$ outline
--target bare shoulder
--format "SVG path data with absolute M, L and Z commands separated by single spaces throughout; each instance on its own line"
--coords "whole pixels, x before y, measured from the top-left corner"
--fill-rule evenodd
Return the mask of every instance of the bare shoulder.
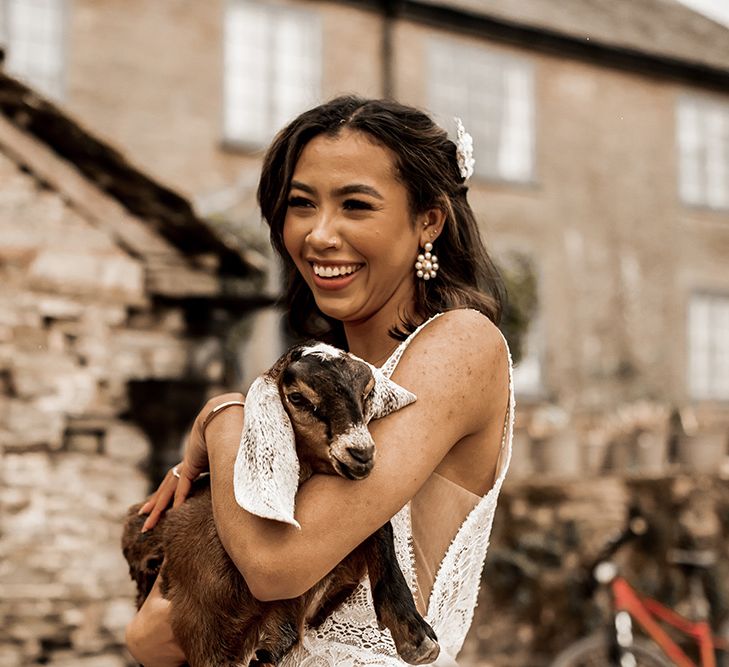
M 447 312 L 426 326 L 413 340 L 409 347 L 411 360 L 422 362 L 424 357 L 438 357 L 440 365 L 452 367 L 469 375 L 478 374 L 474 379 L 482 378 L 489 381 L 508 367 L 508 355 L 504 338 L 495 324 L 482 314 L 474 310 L 460 309 Z
M 407 386 L 411 382 L 416 382 L 421 390 L 438 400 L 455 401 L 465 408 L 470 407 L 485 418 L 490 417 L 490 406 L 495 406 L 495 411 L 500 411 L 503 400 L 508 395 L 508 353 L 504 339 L 497 326 L 481 313 L 473 310 L 460 309 L 447 312 L 426 326 L 411 342 L 393 378 Z

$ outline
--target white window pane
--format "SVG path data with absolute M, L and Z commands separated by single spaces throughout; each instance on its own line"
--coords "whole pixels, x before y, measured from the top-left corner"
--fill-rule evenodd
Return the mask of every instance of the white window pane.
M 6 15 L 7 11 L 6 6 L 7 3 L 3 0 L 0 0 L 0 46 L 4 47 L 7 43 L 8 38 L 7 31 L 7 20 Z
M 706 205 L 716 208 L 724 209 L 729 208 L 729 105 L 712 99 L 696 96 L 684 96 L 679 100 L 677 112 L 677 133 L 679 157 L 679 189 L 682 200 L 689 204 Z
M 541 368 L 538 356 L 534 353 L 523 357 L 513 370 L 513 378 L 515 393 L 518 395 L 533 395 L 539 393 L 542 387 L 541 374 Z
M 689 384 L 691 395 L 695 398 L 704 399 L 729 400 L 729 296 L 719 295 L 693 294 L 689 306 Z
M 531 69 L 528 64 L 493 53 L 483 48 L 468 46 L 450 40 L 434 39 L 429 43 L 427 64 L 428 72 L 428 105 L 438 121 L 447 129 L 453 129 L 453 116 L 460 116 L 474 141 L 475 172 L 483 176 L 520 181 L 531 179 L 533 170 L 533 87 Z
M 729 161 L 727 151 L 727 134 L 729 123 L 729 113 L 717 106 L 706 110 L 706 131 L 710 141 L 707 145 L 707 204 L 718 208 L 725 207 L 729 204 Z
M 681 197 L 687 203 L 699 203 L 702 197 L 701 190 L 700 168 L 701 136 L 699 129 L 699 118 L 698 109 L 690 100 L 682 99 L 679 104 L 677 116 L 678 124 L 679 162 L 680 172 L 679 176 Z
M 274 45 L 276 56 L 274 91 L 275 106 L 274 111 L 274 128 L 282 125 L 312 104 L 318 102 L 320 95 L 320 64 L 319 25 L 314 17 L 305 17 L 299 13 L 286 13 L 280 12 L 278 17 Z
M 231 3 L 228 8 L 224 31 L 225 85 L 224 119 L 224 131 L 227 138 L 232 140 L 257 142 L 265 138 L 267 130 L 266 116 L 268 89 L 265 83 L 268 77 L 268 39 L 270 30 L 268 14 L 263 6 L 247 3 Z
M 505 86 L 504 95 L 505 109 L 499 154 L 499 172 L 508 179 L 524 181 L 531 177 L 532 122 L 530 109 L 531 93 L 532 86 L 530 72 L 526 68 L 516 67 L 510 67 L 505 70 L 504 82 Z
M 4 39 L 7 45 L 7 70 L 51 97 L 61 98 L 63 90 L 64 39 L 65 0 L 3 0 L 3 26 Z
M 320 99 L 320 77 L 321 63 L 320 26 L 313 14 L 258 2 L 229 0 L 225 30 L 226 56 L 224 130 L 228 139 L 263 143 L 287 121 Z

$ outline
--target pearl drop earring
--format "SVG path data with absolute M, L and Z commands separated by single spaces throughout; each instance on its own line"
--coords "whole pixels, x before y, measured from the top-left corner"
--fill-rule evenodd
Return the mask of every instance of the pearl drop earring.
M 424 244 L 424 253 L 418 255 L 415 267 L 417 277 L 426 281 L 436 277 L 439 266 L 437 256 L 431 253 L 433 246 L 429 241 Z

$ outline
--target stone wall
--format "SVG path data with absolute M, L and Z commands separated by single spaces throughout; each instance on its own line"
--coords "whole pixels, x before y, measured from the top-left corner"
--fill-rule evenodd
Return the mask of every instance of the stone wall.
M 628 579 L 641 593 L 649 595 L 685 614 L 690 614 L 687 574 L 670 561 L 672 548 L 711 550 L 716 562 L 705 573 L 713 628 L 729 628 L 729 477 L 680 475 L 664 478 L 606 477 L 556 483 L 512 482 L 505 485 L 497 512 L 476 617 L 459 662 L 465 667 L 546 667 L 552 658 L 572 641 L 602 626 L 602 607 L 586 598 L 582 584 L 586 564 L 592 561 L 609 538 L 615 536 L 625 524 L 630 505 L 639 508 L 650 524 L 645 536 L 620 550 L 615 560 Z
M 144 263 L 122 250 L 108 232 L 95 227 L 54 191 L 0 152 L 0 665 L 12 667 L 35 664 L 116 667 L 132 663 L 122 648 L 124 628 L 134 611 L 133 588 L 119 547 L 121 523 L 127 507 L 149 493 L 149 464 L 175 456 L 183 433 L 207 393 L 221 388 L 225 369 L 220 330 L 213 332 L 203 316 L 191 334 L 191 317 L 182 302 L 159 301 L 146 291 Z M 166 441 L 156 437 L 150 405 L 166 416 Z M 173 404 L 175 391 L 183 397 Z

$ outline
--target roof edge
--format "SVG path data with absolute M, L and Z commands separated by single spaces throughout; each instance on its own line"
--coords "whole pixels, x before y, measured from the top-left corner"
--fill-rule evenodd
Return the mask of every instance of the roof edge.
M 247 257 L 244 249 L 219 236 L 206 220 L 197 216 L 188 200 L 131 164 L 117 149 L 96 137 L 54 104 L 2 70 L 2 52 L 0 49 L 0 112 L 11 124 L 44 144 L 60 158 L 72 164 L 94 186 L 118 202 L 131 214 L 141 220 L 195 263 L 195 257 L 213 254 L 220 258 L 220 272 L 241 275 L 254 275 L 262 273 L 259 264 Z
M 549 54 L 570 57 L 608 67 L 656 76 L 713 89 L 726 90 L 729 86 L 729 67 L 723 69 L 695 61 L 649 53 L 627 47 L 622 47 L 592 39 L 584 40 L 559 31 L 524 24 L 438 3 L 413 0 L 346 0 L 348 4 L 378 12 L 388 17 L 408 20 L 437 28 L 446 28 Z

